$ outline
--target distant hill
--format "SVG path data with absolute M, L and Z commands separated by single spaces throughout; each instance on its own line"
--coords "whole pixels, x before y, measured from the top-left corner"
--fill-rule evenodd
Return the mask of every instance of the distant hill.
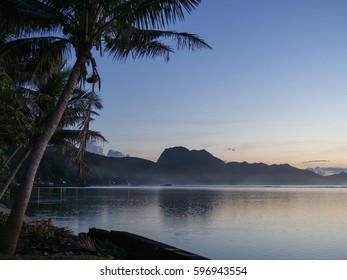
M 83 184 L 130 184 L 134 185 L 165 184 L 235 184 L 240 185 L 244 184 L 251 185 L 330 185 L 336 185 L 347 184 L 347 173 L 342 173 L 337 175 L 327 176 L 322 176 L 310 171 L 298 169 L 287 164 L 273 165 L 269 165 L 262 163 L 233 162 L 227 163 L 215 157 L 205 150 L 189 150 L 184 147 L 172 147 L 164 150 L 157 162 L 147 160 L 139 158 L 131 157 L 116 158 L 103 156 L 91 153 L 86 153 L 85 158 L 86 170 L 83 176 Z M 76 170 L 71 162 L 67 160 L 48 152 L 45 157 L 41 165 L 38 173 L 41 180 L 52 181 L 58 183 L 65 181 L 71 184 L 77 183 L 76 176 Z
M 340 185 L 347 184 L 347 173 L 343 172 L 341 173 L 332 175 L 323 177 L 326 181 L 326 184 L 336 185 Z
M 230 176 L 232 177 L 234 181 L 229 183 L 233 183 L 237 184 L 241 183 L 246 184 L 286 184 L 290 185 L 297 184 L 322 184 L 321 180 L 323 177 L 310 171 L 298 169 L 291 166 L 287 164 L 273 165 L 267 165 L 263 163 L 256 163 L 250 164 L 245 162 L 239 163 L 232 162 L 227 164 Z
M 98 183 L 107 182 L 111 184 L 149 184 L 151 183 L 151 179 L 156 173 L 156 164 L 151 161 L 139 158 L 133 157 L 124 157 L 120 158 L 108 157 L 94 154 L 90 153 L 87 153 L 84 160 L 87 166 L 86 173 L 84 177 L 87 183 Z

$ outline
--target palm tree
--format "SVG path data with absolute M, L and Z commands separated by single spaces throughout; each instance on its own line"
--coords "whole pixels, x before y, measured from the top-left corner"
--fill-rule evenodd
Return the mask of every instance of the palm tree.
M 22 35 L 13 40 L 13 36 L 6 40 L 0 49 L 0 53 L 7 64 L 14 58 L 27 61 L 33 56 L 40 56 L 42 62 L 74 55 L 74 63 L 66 85 L 52 114 L 48 120 L 29 157 L 30 163 L 13 205 L 11 213 L 0 235 L 0 253 L 14 254 L 15 249 L 37 169 L 46 148 L 58 125 L 74 89 L 78 83 L 90 82 L 93 86 L 101 83 L 93 53 L 93 49 L 99 51 L 102 56 L 104 52 L 116 59 L 137 58 L 148 57 L 152 58 L 161 56 L 168 62 L 170 53 L 173 53 L 173 48 L 164 42 L 175 41 L 177 49 L 187 48 L 193 50 L 200 48 L 210 48 L 204 41 L 197 36 L 192 34 L 160 30 L 178 21 L 184 20 L 185 15 L 190 13 L 200 4 L 201 0 L 83 0 L 68 0 L 64 1 L 56 0 L 18 0 L 16 5 L 10 5 L 9 11 L 14 13 L 5 15 L 7 19 L 11 14 L 21 15 L 21 26 L 14 30 L 17 34 Z M 5 0 L 5 4 L 12 1 Z M 12 23 L 12 19 L 8 21 Z
M 0 93 L 0 97 L 9 95 L 10 100 L 5 100 L 1 98 L 0 113 L 0 119 L 6 120 L 9 115 L 20 114 L 15 120 L 22 119 L 26 115 L 28 120 L 23 131 L 23 125 L 15 125 L 16 130 L 9 130 L 13 125 L 13 119 L 8 120 L 0 123 L 0 130 L 7 131 L 0 136 L 1 143 L 8 143 L 13 145 L 16 142 L 20 144 L 15 153 L 20 149 L 24 150 L 13 166 L 13 167 L 5 182 L 0 188 L 0 199 L 2 198 L 22 165 L 30 153 L 37 138 L 44 125 L 46 119 L 57 101 L 57 99 L 65 84 L 68 71 L 60 71 L 47 80 L 47 82 L 41 85 L 34 91 L 31 84 L 29 88 L 21 87 L 17 87 L 17 90 L 7 93 Z M 99 133 L 89 129 L 89 122 L 94 121 L 93 116 L 98 115 L 95 109 L 102 110 L 101 100 L 92 92 L 88 92 L 76 89 L 61 120 L 58 128 L 49 143 L 55 150 L 62 154 L 74 157 L 80 171 L 83 167 L 83 158 L 79 155 L 84 151 L 87 141 L 101 141 L 105 142 L 107 140 Z M 13 106 L 14 101 L 13 99 L 22 101 L 21 104 L 26 104 L 28 107 Z M 19 140 L 13 142 L 14 138 Z
M 23 96 L 15 87 L 11 78 L 5 71 L 2 71 L 2 76 L 5 81 L 0 88 L 0 138 L 1 148 L 6 150 L 9 146 L 16 147 L 15 151 L 12 154 L 1 167 L 0 172 L 1 185 L 0 190 L 0 199 L 1 199 L 9 186 L 18 170 L 16 172 L 16 166 L 9 172 L 8 166 L 10 162 L 23 147 L 31 133 L 31 125 L 33 120 L 29 113 L 28 107 Z M 19 160 L 17 165 L 20 166 L 28 155 L 29 149 L 25 149 L 25 151 Z

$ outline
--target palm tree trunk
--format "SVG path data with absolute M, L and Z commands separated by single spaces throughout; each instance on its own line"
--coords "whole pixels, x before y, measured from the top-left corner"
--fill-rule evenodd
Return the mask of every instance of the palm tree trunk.
M 9 186 L 15 177 L 20 168 L 26 159 L 29 155 L 32 149 L 32 146 L 28 146 L 25 150 L 21 157 L 19 159 L 16 164 L 12 170 L 5 183 L 1 188 L 0 193 L 0 200 L 2 199 Z
M 29 165 L 26 171 L 23 181 L 16 194 L 14 203 L 7 221 L 0 233 L 0 254 L 14 255 L 21 230 L 26 210 L 30 197 L 36 173 L 47 146 L 51 138 L 56 130 L 71 96 L 78 82 L 81 66 L 86 62 L 86 56 L 80 56 L 76 61 L 70 75 L 66 85 L 62 94 L 51 117 L 48 119 L 47 124 L 43 131 L 37 140 L 28 159 Z

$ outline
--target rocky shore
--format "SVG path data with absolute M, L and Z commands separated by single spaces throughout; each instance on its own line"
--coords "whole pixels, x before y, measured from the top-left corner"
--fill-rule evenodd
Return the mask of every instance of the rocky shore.
M 21 233 L 15 256 L 12 258 L 19 259 L 111 259 L 140 260 L 184 260 L 193 259 L 202 260 L 207 258 L 174 247 L 166 244 L 137 235 L 126 232 L 116 231 L 108 231 L 101 229 L 94 228 L 90 229 L 88 233 L 73 234 L 68 228 L 61 228 L 54 226 L 50 220 L 36 220 L 26 217 Z M 5 222 L 10 211 L 6 206 L 0 204 L 0 230 Z M 0 258 L 5 259 L 10 257 L 0 255 Z

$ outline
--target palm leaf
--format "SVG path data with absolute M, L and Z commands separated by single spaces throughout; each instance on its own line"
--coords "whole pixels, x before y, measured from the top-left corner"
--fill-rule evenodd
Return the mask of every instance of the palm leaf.
M 144 29 L 155 29 L 164 28 L 171 24 L 174 24 L 178 21 L 184 21 L 185 14 L 189 14 L 194 11 L 201 2 L 200 0 L 130 0 L 128 1 L 100 1 L 107 13 L 109 22 L 117 21 L 123 24 L 129 24 Z
M 40 30 L 44 26 L 48 26 L 51 19 L 50 14 L 45 11 L 45 6 L 41 1 L 31 0 L 2 0 L 1 4 L 0 15 L 0 29 L 3 34 L 10 33 L 21 35 Z
M 163 57 L 167 62 L 169 59 L 169 55 L 175 51 L 167 43 L 171 41 L 175 41 L 177 50 L 186 48 L 189 50 L 194 50 L 202 48 L 211 48 L 207 43 L 196 35 L 183 32 L 151 30 L 143 30 L 129 26 L 126 28 L 122 28 L 120 33 L 120 28 L 113 28 L 118 31 L 118 34 L 115 30 L 112 35 L 115 37 L 105 42 L 105 50 L 116 59 L 126 60 L 130 55 L 134 59 L 146 57 L 154 58 L 158 56 Z
M 18 67 L 21 66 L 23 70 L 31 71 L 32 78 L 32 82 L 42 83 L 44 79 L 49 78 L 52 74 L 57 72 L 57 68 L 61 68 L 61 66 L 65 60 L 70 58 L 71 52 L 69 41 L 58 37 L 37 37 L 33 38 L 23 38 L 12 40 L 8 37 L 5 42 L 0 45 L 0 56 L 2 57 L 3 65 L 8 73 L 14 72 L 18 71 Z
M 55 144 L 59 143 L 59 147 L 61 142 L 61 144 L 66 143 L 70 143 L 74 145 L 78 144 L 80 141 L 80 136 L 82 132 L 82 130 L 74 129 L 63 129 L 58 131 L 57 131 L 52 139 L 51 144 Z M 86 136 L 87 134 L 87 141 L 90 142 L 107 142 L 106 138 L 99 132 L 97 131 L 92 130 L 88 130 Z

